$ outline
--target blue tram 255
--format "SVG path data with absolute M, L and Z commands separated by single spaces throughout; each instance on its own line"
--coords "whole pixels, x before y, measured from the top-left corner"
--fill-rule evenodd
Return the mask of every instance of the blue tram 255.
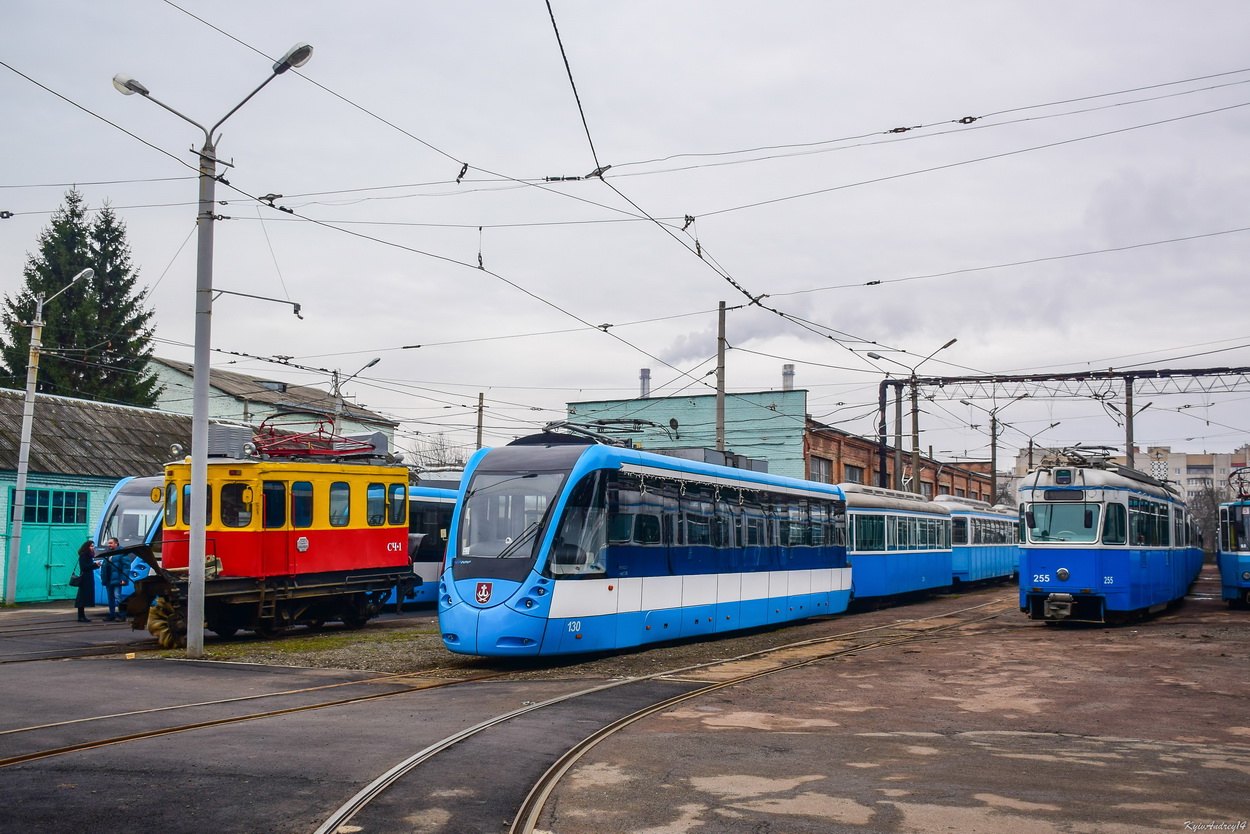
M 1142 473 L 1110 462 L 1105 451 L 1078 448 L 1064 451 L 1057 462 L 1047 463 L 1027 474 L 1019 487 L 1021 531 L 1020 608 L 1030 618 L 1048 621 L 1118 622 L 1140 614 L 1157 612 L 1183 598 L 1202 566 L 1202 553 L 1191 517 L 1177 489 Z
M 444 645 L 455 653 L 492 656 L 544 655 L 609 650 L 672 639 L 720 633 L 846 610 L 852 584 L 844 540 L 844 497 L 838 487 L 594 443 L 567 435 L 544 433 L 476 453 L 466 469 L 439 588 L 439 619 Z

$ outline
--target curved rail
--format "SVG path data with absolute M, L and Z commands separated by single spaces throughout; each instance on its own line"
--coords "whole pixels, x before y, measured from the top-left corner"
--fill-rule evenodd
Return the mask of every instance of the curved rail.
M 845 643 L 848 639 L 995 606 L 1006 606 L 1002 600 L 995 601 L 922 618 L 902 620 L 894 623 L 790 643 L 738 656 L 611 682 L 553 698 L 493 717 L 432 744 L 387 770 L 336 810 L 315 830 L 314 834 L 333 834 L 402 777 L 455 745 L 523 715 L 592 694 L 645 681 L 674 676 L 805 647 L 837 642 Z M 962 621 L 927 631 L 880 639 L 869 639 L 854 645 L 714 683 L 654 704 L 601 728 L 565 753 L 533 786 L 517 811 L 510 833 L 531 832 L 551 792 L 573 764 L 598 743 L 638 720 L 679 702 L 770 674 L 797 668 L 834 657 L 926 639 L 935 633 L 997 618 L 999 613 L 978 619 Z

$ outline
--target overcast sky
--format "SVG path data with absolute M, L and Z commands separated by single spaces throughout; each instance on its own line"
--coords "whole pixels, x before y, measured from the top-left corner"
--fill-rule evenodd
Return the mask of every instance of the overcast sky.
M 632 2 L 505 0 L 454 3 L 191 0 L 8 0 L 0 38 L 1 160 L 0 293 L 19 289 L 23 264 L 72 183 L 95 209 L 108 202 L 122 219 L 157 322 L 157 355 L 191 361 L 195 272 L 196 154 L 204 133 L 140 96 L 120 96 L 110 82 L 119 71 L 142 82 L 158 100 L 203 124 L 215 123 L 269 75 L 272 62 L 301 40 L 316 48 L 308 65 L 277 78 L 223 125 L 218 156 L 233 164 L 217 189 L 215 287 L 300 303 L 303 321 L 287 305 L 223 294 L 213 308 L 214 367 L 323 386 L 330 376 L 265 362 L 263 356 L 348 374 L 381 357 L 344 388 L 359 404 L 404 421 L 403 446 L 440 435 L 471 445 L 478 393 L 486 394 L 486 441 L 499 444 L 563 416 L 565 402 L 637 396 L 640 368 L 651 368 L 654 395 L 711 393 L 718 301 L 729 305 L 727 377 L 730 392 L 780 388 L 783 364 L 792 362 L 814 418 L 872 436 L 878 383 L 958 339 L 919 368 L 922 375 L 1056 373 L 1086 370 L 1250 366 L 1246 265 L 1250 260 L 1250 5 L 1243 0 L 984 2 Z M 1250 439 L 1250 390 L 1138 398 L 1137 441 L 1193 451 L 1228 451 Z M 1039 392 L 1020 402 L 979 400 L 1005 420 L 1001 455 L 1028 442 L 1124 444 L 1114 413 L 1092 398 L 1052 399 Z M 922 444 L 951 455 L 988 458 L 987 414 L 941 394 L 924 404 Z

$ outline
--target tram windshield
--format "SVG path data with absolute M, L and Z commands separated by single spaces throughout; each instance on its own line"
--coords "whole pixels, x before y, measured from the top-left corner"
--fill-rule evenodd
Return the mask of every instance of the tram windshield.
M 1097 541 L 1101 505 L 1094 503 L 1035 503 L 1028 506 L 1026 516 L 1029 538 L 1031 542 L 1070 542 L 1091 543 Z
M 461 512 L 457 559 L 507 559 L 530 560 L 541 535 L 548 508 L 564 480 L 566 472 L 519 473 L 481 472 L 475 475 L 469 485 Z
M 117 538 L 121 547 L 147 543 L 152 530 L 159 528 L 163 509 L 161 503 L 154 503 L 152 499 L 152 488 L 161 486 L 161 477 L 133 478 L 122 486 L 106 509 L 99 528 L 98 540 L 101 544 L 111 538 Z

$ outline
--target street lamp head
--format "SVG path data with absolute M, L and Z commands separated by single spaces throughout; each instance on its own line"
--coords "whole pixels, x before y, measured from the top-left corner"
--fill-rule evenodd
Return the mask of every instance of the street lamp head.
M 88 280 L 95 276 L 94 270 L 91 268 L 86 268 L 81 271 L 72 279 L 71 283 L 76 282 L 81 279 L 84 280 Z
M 284 74 L 288 69 L 301 67 L 309 61 L 313 51 L 313 47 L 306 43 L 301 42 L 292 47 L 280 60 L 273 65 L 274 74 Z
M 954 344 L 959 340 L 957 338 L 953 338 L 943 345 L 939 350 L 943 350 L 949 347 Z
M 879 354 L 875 352 L 870 351 L 865 354 L 870 358 L 876 360 L 884 360 L 884 357 Z
M 112 82 L 115 88 L 124 95 L 131 95 L 137 93 L 146 96 L 150 95 L 149 90 L 139 82 L 129 76 L 119 73 L 114 76 Z

